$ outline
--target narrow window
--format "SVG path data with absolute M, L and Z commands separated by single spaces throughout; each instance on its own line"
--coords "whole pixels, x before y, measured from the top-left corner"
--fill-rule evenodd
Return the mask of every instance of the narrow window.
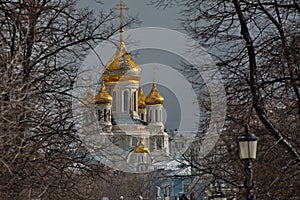
M 156 122 L 159 122 L 158 114 L 158 110 L 155 110 L 155 118 Z
M 112 107 L 113 111 L 116 111 L 116 92 L 113 92 L 113 106 Z
M 144 120 L 144 113 L 141 113 L 141 120 L 145 121 Z
M 111 121 L 111 116 L 110 109 L 108 109 L 108 114 L 107 112 L 108 117 L 108 121 Z
M 136 90 L 133 95 L 134 95 L 134 111 L 137 111 L 137 95 Z
M 107 111 L 108 110 L 104 109 L 104 121 L 107 122 Z
M 150 110 L 149 116 L 149 120 L 151 123 L 152 117 L 152 112 L 154 111 Z
M 123 109 L 124 107 L 124 112 L 128 111 L 128 91 L 124 91 L 123 98 L 124 96 L 123 104 L 124 102 Z
M 159 111 L 160 115 L 159 113 L 161 123 L 163 121 L 162 110 Z

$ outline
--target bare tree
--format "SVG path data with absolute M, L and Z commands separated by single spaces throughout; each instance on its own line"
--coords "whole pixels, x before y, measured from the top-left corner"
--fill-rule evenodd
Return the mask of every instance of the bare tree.
M 91 48 L 101 41 L 106 40 L 119 29 L 112 23 L 116 17 L 112 11 L 103 12 L 101 9 L 97 17 L 91 10 L 78 8 L 74 0 L 22 0 L 10 1 L 0 1 L 0 38 L 1 43 L 0 56 L 0 90 L 1 94 L 0 103 L 0 131 L 0 197 L 6 199 L 97 199 L 101 198 L 96 193 L 101 187 L 95 183 L 95 179 L 106 179 L 108 175 L 108 169 L 91 158 L 76 135 L 71 110 L 71 92 L 76 74 L 81 61 Z M 125 25 L 135 20 L 129 18 Z
M 222 73 L 225 81 L 228 100 L 227 120 L 222 138 L 226 147 L 222 150 L 223 154 L 217 162 L 213 162 L 212 158 L 208 160 L 208 168 L 202 168 L 204 164 L 198 166 L 198 171 L 204 171 L 222 179 L 226 177 L 225 172 L 229 175 L 227 182 L 243 182 L 238 177 L 243 175 L 235 173 L 242 166 L 237 157 L 235 139 L 241 132 L 243 124 L 250 123 L 252 131 L 260 137 L 258 161 L 255 168 L 256 186 L 256 196 L 260 199 L 274 199 L 274 195 L 279 199 L 296 199 L 300 194 L 294 189 L 299 187 L 299 163 L 300 103 L 299 92 L 300 88 L 299 43 L 299 23 L 300 11 L 299 2 L 294 0 L 270 0 L 264 1 L 258 0 L 250 1 L 228 0 L 209 1 L 185 0 L 178 3 L 183 7 L 182 14 L 182 22 L 185 29 L 194 38 L 203 44 L 214 57 L 219 69 Z M 170 1 L 154 0 L 153 4 L 159 7 L 170 5 Z M 228 171 L 217 165 L 220 161 L 224 162 L 226 157 L 226 167 L 232 169 Z M 213 168 L 214 170 L 204 170 Z

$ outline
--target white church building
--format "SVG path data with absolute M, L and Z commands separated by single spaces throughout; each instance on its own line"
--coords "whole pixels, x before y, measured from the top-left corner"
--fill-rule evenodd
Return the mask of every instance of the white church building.
M 100 83 L 100 89 L 94 94 L 93 89 L 89 88 L 86 95 L 82 100 L 83 126 L 85 131 L 89 131 L 88 126 L 96 121 L 98 125 L 97 133 L 94 139 L 97 140 L 103 135 L 115 145 L 120 148 L 126 150 L 125 157 L 127 164 L 134 168 L 133 170 L 138 172 L 149 171 L 155 162 L 156 163 L 168 159 L 169 155 L 169 135 L 164 131 L 163 116 L 163 108 L 164 98 L 158 91 L 155 81 L 153 81 L 152 88 L 148 95 L 145 97 L 140 83 L 141 77 L 141 69 L 127 51 L 122 36 L 123 29 L 121 25 L 119 43 L 116 51 L 109 62 L 105 66 Z M 124 167 L 124 163 L 120 164 Z

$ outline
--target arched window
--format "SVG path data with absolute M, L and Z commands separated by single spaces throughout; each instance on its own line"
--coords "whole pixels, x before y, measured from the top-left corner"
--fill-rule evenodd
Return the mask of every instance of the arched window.
M 149 116 L 149 120 L 151 123 L 152 119 L 153 111 L 151 110 L 150 109 Z
M 137 95 L 136 90 L 133 94 L 134 100 L 133 105 L 134 103 L 134 111 L 137 111 Z
M 163 119 L 162 114 L 162 110 L 159 111 L 160 120 L 162 123 Z
M 104 109 L 104 122 L 107 122 L 107 111 L 108 110 Z
M 144 113 L 141 113 L 141 120 L 145 121 L 144 120 Z
M 108 117 L 108 121 L 111 121 L 111 116 L 110 109 L 108 109 L 107 113 Z
M 124 91 L 123 97 L 124 99 L 123 100 L 123 104 L 124 112 L 128 111 L 128 91 Z
M 136 137 L 132 137 L 132 143 L 135 147 L 136 146 L 138 145 L 137 140 L 137 138 Z
M 113 103 L 112 107 L 113 111 L 116 111 L 116 99 L 117 101 L 116 96 L 117 96 L 115 90 L 113 93 Z
M 155 110 L 155 121 L 158 122 L 159 122 L 158 114 L 158 110 Z

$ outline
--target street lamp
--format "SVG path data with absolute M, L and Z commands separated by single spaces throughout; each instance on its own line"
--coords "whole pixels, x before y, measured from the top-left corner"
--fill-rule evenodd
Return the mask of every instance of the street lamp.
M 246 177 L 245 178 L 244 185 L 246 189 L 246 200 L 252 200 L 255 198 L 254 197 L 251 193 L 251 191 L 253 187 L 253 180 L 252 161 L 254 159 L 256 159 L 257 147 L 258 138 L 253 134 L 249 132 L 249 127 L 250 126 L 246 125 L 244 134 L 238 137 L 237 140 L 238 140 L 239 152 L 240 159 L 245 160 L 246 162 L 245 173 Z
M 218 192 L 214 192 L 213 195 L 208 199 L 215 200 L 227 200 L 227 196 L 221 191 L 216 191 Z

